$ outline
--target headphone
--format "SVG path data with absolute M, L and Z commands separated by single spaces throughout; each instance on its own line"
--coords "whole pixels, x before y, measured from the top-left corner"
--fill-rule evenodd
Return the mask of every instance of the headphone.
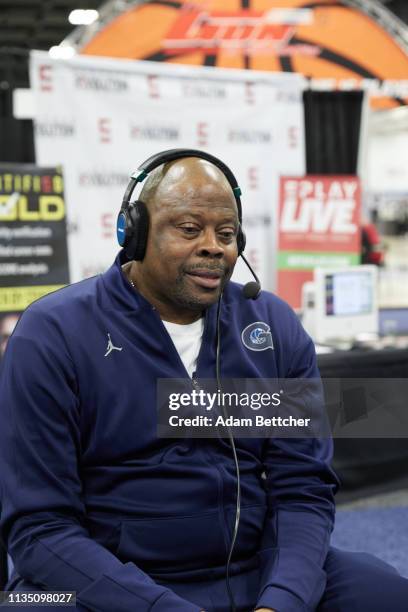
M 138 167 L 138 171 L 132 174 L 124 195 L 120 211 L 117 220 L 117 237 L 119 245 L 124 248 L 127 257 L 131 260 L 142 261 L 145 255 L 149 228 L 149 216 L 146 204 L 140 200 L 130 201 L 133 192 L 137 184 L 143 182 L 150 172 L 163 164 L 183 158 L 194 157 L 208 161 L 221 170 L 231 187 L 237 204 L 239 227 L 237 235 L 238 256 L 242 255 L 245 248 L 246 238 L 242 228 L 242 221 L 241 190 L 233 173 L 228 166 L 216 157 L 203 151 L 194 149 L 178 148 L 163 151 L 151 156 Z

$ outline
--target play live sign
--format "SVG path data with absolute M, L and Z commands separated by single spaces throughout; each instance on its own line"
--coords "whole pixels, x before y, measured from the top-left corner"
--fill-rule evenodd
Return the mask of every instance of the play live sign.
M 280 186 L 278 242 L 278 294 L 295 308 L 299 308 L 301 304 L 301 289 L 304 282 L 312 280 L 313 268 L 325 266 L 346 266 L 360 263 L 361 190 L 358 178 L 351 176 L 314 176 L 300 177 L 281 177 Z

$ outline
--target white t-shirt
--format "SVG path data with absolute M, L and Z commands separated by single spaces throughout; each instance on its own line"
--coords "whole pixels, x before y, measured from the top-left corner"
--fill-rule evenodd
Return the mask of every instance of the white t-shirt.
M 190 377 L 195 372 L 198 355 L 200 350 L 202 337 L 204 326 L 204 317 L 190 324 L 179 324 L 168 322 L 163 320 L 163 323 L 169 334 Z

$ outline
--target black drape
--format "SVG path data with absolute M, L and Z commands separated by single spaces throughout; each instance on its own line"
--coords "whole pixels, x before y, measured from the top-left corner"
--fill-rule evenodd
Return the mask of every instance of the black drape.
M 306 164 L 307 174 L 356 174 L 357 170 L 358 152 L 363 95 L 362 91 L 340 92 L 325 92 L 306 90 L 303 95 L 304 105 L 306 148 Z
M 35 161 L 33 127 L 33 120 L 18 120 L 13 117 L 13 91 L 17 88 L 29 88 L 28 63 L 28 54 L 27 50 L 1 48 L 0 53 L 0 162 L 32 163 Z
M 338 497 L 344 501 L 370 494 L 391 491 L 399 486 L 406 487 L 408 482 L 408 440 L 404 438 L 351 438 L 336 438 L 334 442 L 334 457 L 333 466 L 343 484 Z M 392 405 L 396 396 L 402 397 L 405 392 L 405 381 L 408 376 L 408 349 L 391 349 L 389 350 L 364 350 L 344 351 L 318 355 L 319 370 L 323 378 L 350 379 L 383 379 L 384 389 L 384 411 L 392 410 Z M 348 407 L 355 410 L 357 405 Z M 351 402 L 360 400 L 356 397 L 355 401 L 349 398 Z

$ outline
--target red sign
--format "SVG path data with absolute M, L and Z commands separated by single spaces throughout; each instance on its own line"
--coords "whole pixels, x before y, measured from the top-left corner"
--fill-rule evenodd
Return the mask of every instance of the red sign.
M 301 288 L 304 282 L 312 279 L 314 267 L 320 266 L 346 266 L 360 263 L 360 250 L 361 238 L 360 234 L 361 194 L 359 179 L 353 176 L 308 176 L 302 177 L 281 177 L 278 222 L 278 294 L 296 308 L 301 306 Z
M 300 54 L 313 56 L 319 54 L 320 50 L 317 46 L 312 44 L 290 45 L 290 41 L 296 31 L 294 26 L 270 21 L 268 12 L 255 11 L 247 9 L 233 12 L 227 11 L 206 11 L 199 8 L 191 8 L 191 10 L 182 10 L 163 40 L 163 46 L 166 53 L 171 54 L 181 51 L 202 51 L 207 54 L 215 54 L 221 49 L 232 52 L 243 51 L 251 55 L 293 55 Z
M 40 91 L 53 91 L 52 66 L 50 65 L 43 65 L 45 64 L 39 66 L 39 71 Z
M 111 141 L 111 119 L 109 118 L 99 118 L 98 121 L 98 129 L 100 138 L 100 142 L 105 143 L 110 143 Z

